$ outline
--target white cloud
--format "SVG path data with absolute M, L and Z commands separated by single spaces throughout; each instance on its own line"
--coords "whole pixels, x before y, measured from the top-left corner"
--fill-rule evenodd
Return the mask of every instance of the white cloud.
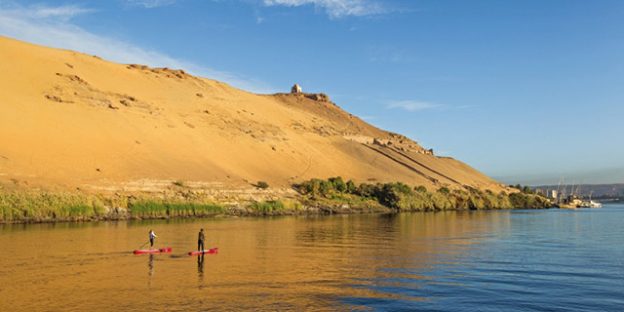
M 78 7 L 43 7 L 39 6 L 31 7 L 14 6 L 7 8 L 0 6 L 0 35 L 6 36 L 42 45 L 73 50 L 89 54 L 97 55 L 105 59 L 121 63 L 135 63 L 161 67 L 180 68 L 197 75 L 226 82 L 236 87 L 259 93 L 270 93 L 276 90 L 261 82 L 232 73 L 213 69 L 190 62 L 174 58 L 160 52 L 143 48 L 121 40 L 92 33 L 72 23 L 70 19 L 75 16 L 92 12 L 92 10 Z
M 381 14 L 386 12 L 386 9 L 380 4 L 371 0 L 263 0 L 263 4 L 266 6 L 280 6 L 295 7 L 307 5 L 313 5 L 315 8 L 324 10 L 331 18 L 338 18 L 346 16 L 363 16 Z
M 25 13 L 31 17 L 42 18 L 57 18 L 61 20 L 68 20 L 75 16 L 93 12 L 93 10 L 80 7 L 72 5 L 68 5 L 56 7 L 50 7 L 41 5 L 37 5 L 29 8 Z
M 126 3 L 130 5 L 141 6 L 147 8 L 153 8 L 170 5 L 175 3 L 177 1 L 175 0 L 125 0 Z
M 412 112 L 430 109 L 442 107 L 440 105 L 428 102 L 421 101 L 407 100 L 402 101 L 396 101 L 390 102 L 387 106 L 388 109 L 397 108 Z

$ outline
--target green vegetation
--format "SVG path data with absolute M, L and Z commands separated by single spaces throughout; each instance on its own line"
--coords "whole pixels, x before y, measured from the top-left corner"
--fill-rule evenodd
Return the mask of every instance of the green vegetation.
M 207 216 L 224 213 L 226 209 L 219 205 L 207 202 L 193 201 L 181 199 L 165 200 L 151 198 L 147 199 L 137 199 L 132 196 L 111 196 L 107 197 L 82 193 L 60 193 L 29 191 L 4 192 L 0 191 L 0 222 L 40 222 L 65 220 L 66 221 L 83 221 L 97 219 L 151 218 Z
M 106 214 L 106 209 L 102 198 L 97 196 L 74 193 L 23 192 L 2 192 L 0 195 L 0 222 L 25 221 L 32 221 L 34 222 L 58 219 L 71 220 L 86 220 Z
M 283 211 L 285 210 L 285 206 L 283 202 L 278 200 L 274 200 L 276 201 L 253 202 L 250 207 L 252 210 L 263 214 L 271 214 L 277 212 Z
M 267 182 L 263 181 L 258 181 L 255 185 L 255 187 L 262 189 L 267 189 L 269 188 L 269 184 Z
M 179 180 L 178 180 L 171 183 L 175 186 L 181 187 L 185 187 L 185 185 L 183 181 Z
M 489 190 L 483 191 L 468 187 L 452 190 L 446 187 L 442 187 L 433 192 L 429 192 L 424 186 L 411 187 L 401 182 L 369 184 L 364 182 L 357 187 L 353 181 L 344 182 L 341 177 L 335 177 L 327 180 L 315 179 L 310 180 L 294 186 L 300 193 L 312 200 L 319 202 L 332 202 L 338 204 L 346 201 L 350 203 L 374 201 L 381 205 L 397 211 L 428 211 L 435 210 L 468 209 L 533 208 L 545 208 L 551 206 L 546 198 L 536 195 L 522 192 L 507 194 L 503 192 L 496 194 Z
M 365 183 L 357 184 L 351 180 L 345 181 L 340 176 L 327 179 L 313 179 L 294 186 L 300 195 L 295 197 L 247 203 L 242 210 L 239 205 L 228 208 L 220 204 L 212 202 L 212 197 L 199 193 L 178 190 L 175 194 L 147 194 L 138 195 L 124 194 L 95 195 L 81 192 L 52 192 L 29 190 L 14 191 L 0 190 L 0 223 L 7 222 L 83 221 L 90 220 L 140 218 L 198 217 L 211 216 L 222 214 L 255 215 L 277 215 L 302 213 L 360 213 L 371 212 L 461 210 L 516 208 L 546 208 L 552 205 L 545 197 L 535 194 L 527 187 L 516 186 L 520 191 L 511 193 L 484 191 L 466 186 L 460 189 L 451 189 L 445 186 L 433 191 L 423 186 L 413 187 L 400 182 L 390 183 Z M 268 183 L 260 181 L 256 186 L 263 189 L 268 188 Z M 176 181 L 174 185 L 184 188 L 184 182 Z
M 264 215 L 268 215 L 283 214 L 287 212 L 294 212 L 299 211 L 303 209 L 303 205 L 299 201 L 289 200 L 283 199 L 285 200 L 273 200 L 257 202 L 254 202 L 248 207 L 252 212 L 257 213 Z
M 176 201 L 169 201 L 150 199 L 141 199 L 129 203 L 128 208 L 129 212 L 132 217 L 145 218 L 174 217 L 197 217 L 214 215 L 226 212 L 225 208 L 219 205 L 211 203 L 200 203 L 196 202 L 175 200 Z
M 520 191 L 525 194 L 535 194 L 535 192 L 531 187 L 527 186 L 522 186 L 519 184 L 515 184 L 517 185 L 509 185 L 510 188 L 514 188 Z

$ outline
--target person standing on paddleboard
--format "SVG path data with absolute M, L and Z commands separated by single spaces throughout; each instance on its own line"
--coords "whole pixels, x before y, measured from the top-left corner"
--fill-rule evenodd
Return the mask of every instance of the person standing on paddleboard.
M 153 247 L 154 243 L 154 239 L 158 237 L 157 236 L 152 229 L 150 229 L 149 234 L 150 250 Z
M 204 250 L 204 245 L 205 237 L 204 230 L 205 229 L 201 228 L 198 235 L 198 251 L 200 251 L 200 252 Z

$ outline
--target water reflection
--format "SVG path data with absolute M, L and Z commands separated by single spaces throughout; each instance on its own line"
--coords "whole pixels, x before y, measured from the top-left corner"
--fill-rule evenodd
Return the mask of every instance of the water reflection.
M 204 256 L 203 254 L 197 256 L 197 267 L 198 275 L 201 277 L 203 277 L 204 267 Z
M 148 286 L 151 286 L 152 276 L 153 278 L 154 272 L 154 256 L 153 254 L 149 254 L 148 261 L 148 278 L 149 276 L 148 282 Z
M 209 288 L 212 307 L 219 310 L 245 309 L 250 310 L 304 310 L 335 309 L 346 301 L 341 298 L 357 298 L 364 302 L 377 299 L 420 298 L 424 294 L 415 292 L 391 293 L 386 286 L 406 285 L 415 281 L 427 282 L 437 277 L 429 273 L 432 267 L 442 264 L 454 265 L 462 262 L 458 259 L 477 244 L 497 233 L 504 232 L 509 223 L 507 213 L 430 213 L 426 214 L 376 215 L 262 219 L 193 220 L 129 222 L 120 226 L 104 223 L 97 225 L 86 224 L 66 229 L 32 226 L 23 231 L 4 231 L 0 237 L 0 245 L 14 251 L 11 257 L 0 254 L 0 285 L 14 283 L 20 287 L 0 290 L 0 311 L 4 305 L 33 302 L 31 293 L 39 293 L 38 300 L 52 309 L 79 303 L 86 309 L 141 310 L 148 304 L 157 307 L 182 307 L 186 310 L 201 310 L 206 308 L 194 300 L 205 296 Z M 137 248 L 130 243 L 142 237 L 149 228 L 156 228 L 160 238 L 173 248 L 174 255 L 148 255 L 148 282 L 146 287 L 144 272 L 145 259 L 118 252 Z M 224 253 L 193 257 L 175 255 L 177 251 L 187 249 L 189 242 L 195 240 L 197 227 L 205 227 L 207 236 L 217 241 Z M 86 294 L 95 293 L 82 301 L 69 295 L 73 285 L 90 284 L 94 279 L 99 282 Z M 31 265 L 25 257 L 27 250 L 37 250 L 36 258 L 49 261 L 42 267 Z M 124 280 L 123 288 L 128 295 L 112 305 L 100 298 L 119 296 L 119 280 Z M 205 257 L 210 257 L 210 278 L 205 280 Z M 90 257 L 82 268 L 66 264 L 82 262 L 86 257 Z M 356 300 L 346 304 L 351 308 L 361 308 Z M 68 239 L 76 235 L 86 239 L 72 242 Z M 42 310 L 27 304 L 21 310 Z M 159 275 L 155 274 L 155 260 L 159 264 Z M 41 275 L 52 275 L 43 283 Z M 102 259 L 102 252 L 113 261 Z M 75 275 L 79 268 L 87 273 Z

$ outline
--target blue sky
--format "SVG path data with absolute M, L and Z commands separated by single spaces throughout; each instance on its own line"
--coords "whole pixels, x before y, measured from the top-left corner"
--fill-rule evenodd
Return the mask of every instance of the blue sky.
M 113 61 L 183 68 L 196 74 L 224 81 L 241 88 L 262 93 L 285 91 L 296 81 L 308 92 L 326 92 L 341 107 L 384 129 L 404 134 L 442 155 L 453 156 L 490 175 L 509 183 L 557 183 L 561 177 L 576 183 L 624 182 L 624 1 L 542 0 L 529 1 L 357 0 L 126 0 L 92 1 L 0 1 L 0 34 L 50 46 L 72 49 L 100 56 Z

